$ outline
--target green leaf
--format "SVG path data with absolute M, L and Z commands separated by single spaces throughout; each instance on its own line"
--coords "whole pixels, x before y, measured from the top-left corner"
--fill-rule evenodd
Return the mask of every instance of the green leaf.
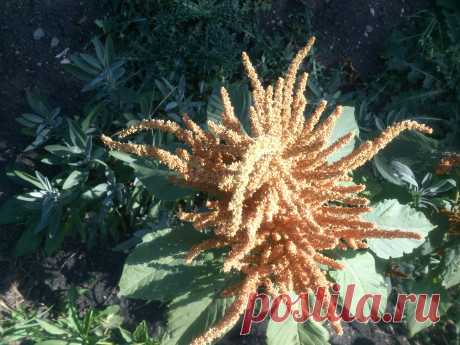
M 241 83 L 234 83 L 226 87 L 236 114 L 246 132 L 250 133 L 250 128 L 248 115 L 248 111 L 251 104 L 251 96 L 247 84 Z M 220 94 L 220 87 L 215 87 L 208 101 L 207 108 L 207 120 L 213 121 L 217 123 L 221 123 L 221 115 L 224 110 Z
M 1 204 L 0 209 L 0 225 L 13 224 L 21 223 L 25 221 L 30 214 L 30 210 L 24 207 L 24 202 L 16 198 L 18 197 L 12 197 Z
M 389 161 L 381 154 L 376 154 L 378 155 L 374 156 L 373 163 L 375 167 L 382 177 L 387 181 L 394 184 L 399 186 L 403 186 L 404 182 L 396 175 Z
M 73 65 L 77 67 L 83 72 L 93 76 L 99 75 L 99 71 L 91 66 L 78 55 L 74 55 L 70 58 L 72 65 Z
M 36 345 L 81 345 L 81 342 L 68 341 L 64 340 L 44 340 L 46 341 L 37 342 Z
M 85 62 L 98 70 L 102 70 L 103 68 L 103 67 L 95 57 L 88 54 L 81 53 L 80 56 Z
M 74 149 L 71 147 L 66 146 L 62 145 L 48 145 L 44 147 L 44 149 L 52 154 L 57 156 L 63 158 L 71 154 L 75 153 Z
M 83 172 L 79 170 L 74 170 L 66 179 L 63 184 L 63 190 L 67 190 L 85 182 L 88 176 L 88 172 L 86 171 Z
M 44 122 L 44 119 L 42 117 L 35 114 L 29 113 L 25 113 L 21 115 L 23 116 L 22 117 L 27 120 L 33 123 L 40 124 Z
M 134 341 L 133 337 L 132 337 L 130 332 L 120 327 L 118 329 L 124 341 L 125 341 L 131 344 L 131 343 L 135 342 Z
M 114 43 L 112 37 L 109 35 L 106 39 L 105 45 L 104 58 L 104 62 L 106 66 L 110 66 L 112 63 L 114 59 L 115 52 L 114 51 Z
M 13 173 L 18 177 L 27 182 L 35 186 L 40 189 L 43 189 L 44 187 L 43 185 L 38 178 L 25 172 L 15 170 Z
M 63 64 L 63 69 L 67 72 L 71 74 L 77 78 L 83 81 L 88 81 L 93 79 L 93 74 L 88 73 L 84 71 L 78 67 L 69 63 L 67 64 Z
M 130 165 L 134 170 L 136 177 L 138 177 L 142 184 L 159 199 L 167 201 L 174 201 L 186 197 L 192 193 L 191 189 L 174 185 L 167 179 L 175 174 L 167 170 L 151 166 L 152 165 L 142 164 L 142 161 L 138 160 L 137 163 Z
M 167 201 L 174 201 L 185 197 L 193 193 L 192 189 L 177 186 L 171 183 L 168 178 L 174 176 L 174 173 L 167 170 L 156 165 L 156 163 L 146 159 L 138 158 L 122 152 L 112 151 L 111 150 L 110 155 L 124 162 L 133 169 L 136 176 L 147 189 L 151 192 L 159 199 Z
M 81 123 L 81 127 L 83 131 L 85 131 L 89 129 L 91 124 L 94 119 L 99 113 L 100 112 L 103 105 L 102 104 L 98 104 L 92 108 L 85 117 Z
M 444 257 L 442 277 L 442 285 L 447 289 L 459 284 L 460 284 L 460 248 L 448 248 L 445 250 Z
M 148 326 L 146 322 L 147 321 L 142 321 L 136 328 L 133 333 L 133 337 L 135 341 L 140 342 L 147 342 L 149 339 L 150 338 L 149 333 Z
M 33 92 L 28 89 L 26 91 L 26 95 L 27 101 L 32 110 L 38 114 L 45 117 L 48 112 L 47 106 L 45 105 L 45 101 L 41 95 Z
M 94 37 L 91 41 L 95 49 L 97 57 L 98 58 L 100 63 L 103 64 L 105 63 L 105 49 L 102 43 L 98 37 Z
M 332 144 L 343 136 L 351 132 L 354 133 L 354 138 L 349 143 L 338 150 L 328 157 L 328 162 L 332 163 L 349 154 L 354 150 L 356 139 L 359 134 L 359 128 L 355 118 L 355 108 L 353 107 L 345 106 L 341 115 L 338 119 L 333 129 L 330 137 L 327 144 L 331 145 Z
M 54 325 L 47 321 L 39 319 L 36 319 L 37 323 L 48 333 L 52 335 L 62 335 L 67 334 L 66 330 Z
M 36 234 L 34 231 L 35 223 L 32 223 L 22 234 L 20 238 L 15 245 L 14 252 L 16 256 L 22 256 L 33 252 L 37 249 L 40 244 L 44 234 Z
M 80 127 L 76 122 L 68 118 L 67 117 L 68 131 L 69 137 L 73 145 L 74 146 L 78 146 L 76 147 L 81 148 L 85 147 L 86 142 L 87 138 L 85 134 Z
M 109 154 L 111 156 L 128 164 L 129 165 L 136 162 L 137 158 L 127 153 L 119 151 L 110 151 Z
M 266 333 L 267 339 L 267 345 L 329 345 L 329 334 L 326 328 L 319 323 L 309 320 L 303 323 L 299 323 L 294 320 L 291 313 L 285 321 L 281 322 L 275 322 L 269 319 Z M 280 303 L 279 315 L 283 315 L 286 305 Z
M 382 275 L 376 272 L 374 257 L 368 252 L 358 252 L 355 256 L 338 260 L 345 266 L 343 270 L 330 271 L 329 273 L 335 282 L 340 285 L 339 296 L 343 304 L 347 288 L 351 284 L 355 284 L 355 289 L 350 307 L 350 312 L 354 315 L 356 310 L 356 306 L 360 298 L 366 294 L 380 295 L 382 298 L 379 308 L 379 313 L 383 313 L 386 307 L 388 292 L 387 286 Z M 363 309 L 364 316 L 369 316 L 372 305 L 372 299 L 367 299 Z
M 374 206 L 372 211 L 362 216 L 362 218 L 368 221 L 375 223 L 380 229 L 391 230 L 397 230 L 410 231 L 419 233 L 424 239 L 431 230 L 435 228 L 421 211 L 418 211 L 407 205 L 403 205 L 394 199 L 386 199 Z M 379 257 L 384 259 L 401 257 L 405 254 L 409 254 L 423 243 L 423 240 L 407 239 L 401 239 L 368 239 L 369 248 Z
M 429 308 L 432 294 L 440 294 L 440 304 L 438 310 L 440 316 L 446 313 L 449 308 L 452 304 L 448 295 L 442 286 L 434 281 L 432 277 L 426 277 L 424 280 L 412 281 L 408 284 L 406 291 L 417 295 L 417 301 L 419 294 L 428 294 L 427 302 L 425 303 L 423 315 L 427 315 Z M 408 302 L 407 301 L 405 309 L 405 321 L 411 337 L 434 324 L 430 319 L 423 322 L 417 321 L 415 317 L 416 311 L 416 303 Z
M 200 260 L 191 265 L 187 265 L 184 260 L 186 253 L 192 246 L 205 238 L 203 234 L 195 230 L 190 225 L 173 229 L 168 228 L 154 231 L 145 235 L 141 242 L 127 258 L 119 284 L 120 290 L 120 295 L 132 298 L 167 301 L 190 290 L 190 284 L 195 279 L 206 277 L 214 269 Z
M 91 201 L 99 198 L 105 194 L 107 192 L 108 188 L 108 184 L 106 183 L 101 183 L 89 189 L 82 194 L 81 197 L 84 200 L 89 200 Z
M 222 319 L 233 302 L 233 298 L 228 298 L 220 297 L 221 290 L 227 286 L 225 280 L 217 280 L 205 289 L 199 289 L 195 288 L 174 299 L 169 306 L 168 317 L 168 327 L 165 335 L 161 343 L 163 345 L 189 345 L 193 339 L 202 334 Z
M 58 228 L 61 224 L 60 220 L 62 212 L 62 209 L 55 218 L 53 216 L 54 228 L 50 228 L 48 232 L 50 235 L 47 236 L 45 240 L 44 251 L 47 255 L 51 255 L 57 251 L 61 246 L 64 240 L 67 233 L 67 224 L 63 224 L 62 228 Z

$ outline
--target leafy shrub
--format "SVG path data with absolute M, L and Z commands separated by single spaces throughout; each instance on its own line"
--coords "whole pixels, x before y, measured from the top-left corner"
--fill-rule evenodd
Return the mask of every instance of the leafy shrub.
M 308 34 L 308 13 L 306 7 L 299 3 L 291 2 L 288 17 L 280 19 L 272 14 L 278 8 L 271 2 L 252 0 L 230 1 L 201 0 L 185 1 L 132 1 L 112 0 L 113 12 L 119 14 L 100 23 L 106 32 L 116 32 L 129 54 L 130 59 L 148 80 L 151 76 L 163 75 L 172 70 L 191 77 L 193 85 L 202 80 L 208 81 L 225 79 L 233 81 L 239 73 L 238 64 L 241 51 L 247 51 L 255 55 L 264 54 L 264 71 L 271 76 L 278 74 L 280 67 L 292 57 L 293 51 L 287 43 L 302 44 Z M 271 20 L 278 21 L 270 28 L 266 23 Z
M 122 327 L 124 319 L 120 314 L 120 309 L 118 305 L 113 305 L 101 310 L 88 309 L 83 315 L 79 315 L 75 302 L 74 291 L 73 289 L 66 298 L 65 310 L 56 317 L 51 316 L 51 310 L 40 311 L 22 306 L 13 309 L 0 300 L 0 312 L 2 316 L 0 323 L 0 344 L 5 345 L 27 341 L 36 344 L 61 345 L 68 344 L 91 345 L 123 345 L 155 345 L 159 343 L 149 335 L 148 326 L 142 321 L 132 333 Z

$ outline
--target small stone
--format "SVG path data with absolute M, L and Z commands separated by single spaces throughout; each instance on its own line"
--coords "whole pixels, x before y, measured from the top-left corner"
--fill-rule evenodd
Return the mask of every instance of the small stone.
M 375 16 L 375 10 L 372 6 L 370 9 L 370 14 L 373 16 Z
M 38 28 L 34 31 L 33 36 L 34 40 L 38 40 L 37 41 L 42 39 L 45 35 L 45 33 L 43 29 L 39 27 L 40 28 Z
M 59 40 L 57 37 L 53 37 L 51 40 L 51 47 L 54 48 L 58 46 L 60 41 Z
M 373 31 L 375 29 L 370 25 L 366 25 L 366 32 L 369 33 Z

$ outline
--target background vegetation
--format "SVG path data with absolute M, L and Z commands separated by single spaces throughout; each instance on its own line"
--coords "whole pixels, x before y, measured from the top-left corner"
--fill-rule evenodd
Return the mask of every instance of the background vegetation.
M 24 152 L 34 152 L 38 170 L 30 171 L 11 163 L 5 173 L 20 187 L 20 192 L 0 206 L 0 225 L 17 224 L 20 235 L 8 255 L 26 257 L 36 253 L 52 255 L 69 245 L 79 244 L 91 248 L 109 247 L 129 254 L 120 283 L 121 293 L 126 296 L 167 302 L 172 298 L 163 289 L 140 285 L 131 273 L 134 257 L 147 265 L 155 259 L 138 252 L 147 246 L 153 252 L 161 243 L 161 234 L 176 238 L 166 230 L 179 227 L 173 214 L 180 208 L 201 207 L 204 196 L 172 185 L 167 180 L 168 172 L 154 162 L 106 150 L 99 141 L 100 133 L 113 133 L 142 119 L 163 118 L 181 122 L 180 114 L 187 113 L 199 123 L 218 118 L 221 107 L 217 91 L 221 85 L 227 85 L 240 118 L 244 119 L 250 98 L 240 63 L 240 54 L 244 49 L 256 61 L 259 74 L 267 81 L 283 72 L 294 53 L 310 35 L 310 13 L 304 4 L 295 2 L 283 21 L 273 18 L 273 2 L 253 0 L 233 1 L 170 1 L 115 0 L 107 2 L 112 14 L 96 23 L 101 31 L 91 41 L 88 49 L 72 56 L 65 68 L 68 73 L 81 80 L 88 102 L 72 114 L 64 114 L 57 104 L 51 104 L 36 91 L 26 94 L 30 111 L 17 117 L 30 141 Z M 354 113 L 363 140 L 395 121 L 413 117 L 436 128 L 433 138 L 410 133 L 404 136 L 354 177 L 368 185 L 368 195 L 377 206 L 393 198 L 395 217 L 405 221 L 396 225 L 436 227 L 422 246 L 415 249 L 402 245 L 400 258 L 387 260 L 378 243 L 374 245 L 375 256 L 365 253 L 349 262 L 350 270 L 374 263 L 377 270 L 364 279 L 382 281 L 390 290 L 389 309 L 396 291 L 442 293 L 442 322 L 433 327 L 413 322 L 413 310 L 406 317 L 406 329 L 398 331 L 411 337 L 413 343 L 456 344 L 460 336 L 459 302 L 460 258 L 458 210 L 459 169 L 453 169 L 441 176 L 436 175 L 436 167 L 445 152 L 460 152 L 460 6 L 456 0 L 438 0 L 432 8 L 417 13 L 402 24 L 386 41 L 383 70 L 364 83 L 358 81 L 350 87 L 346 68 L 326 69 L 312 56 L 305 69 L 313 71 L 308 91 L 313 104 L 320 97 L 354 107 Z M 71 290 L 60 305 L 15 307 L 0 303 L 0 343 L 8 344 L 17 341 L 45 344 L 155 344 L 165 332 L 158 328 L 155 334 L 145 321 L 127 331 L 118 305 L 101 310 L 77 308 L 75 302 L 81 292 Z M 173 137 L 153 131 L 136 138 L 139 142 L 170 148 L 177 144 Z M 322 328 L 319 342 L 328 343 L 327 331 Z M 144 273 L 152 279 L 158 271 Z M 201 320 L 197 319 L 195 327 L 204 327 Z M 172 308 L 169 315 L 183 311 Z

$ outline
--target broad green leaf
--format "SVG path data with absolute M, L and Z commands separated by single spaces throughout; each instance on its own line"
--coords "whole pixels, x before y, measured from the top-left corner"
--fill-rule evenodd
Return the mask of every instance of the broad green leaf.
M 356 310 L 356 306 L 361 297 L 367 294 L 379 295 L 382 296 L 381 302 L 379 308 L 380 315 L 385 311 L 388 294 L 387 286 L 382 275 L 376 272 L 374 257 L 368 252 L 360 252 L 350 258 L 345 258 L 338 261 L 345 266 L 342 270 L 330 271 L 329 273 L 335 282 L 340 285 L 339 296 L 343 304 L 347 288 L 350 284 L 355 284 L 355 289 L 350 307 L 350 312 L 354 315 Z M 363 309 L 364 316 L 369 316 L 372 305 L 372 299 L 367 299 Z
M 294 320 L 291 313 L 284 322 L 275 322 L 270 318 L 268 322 L 266 334 L 267 338 L 267 345 L 329 345 L 329 334 L 326 328 L 320 323 L 310 320 L 303 323 L 299 323 Z M 278 313 L 279 315 L 283 315 L 286 311 L 286 306 L 284 303 L 280 303 Z M 291 300 L 296 301 L 298 297 L 295 294 L 291 294 Z M 298 305 L 293 305 L 292 308 L 298 308 Z
M 184 260 L 186 253 L 192 246 L 205 238 L 203 234 L 195 230 L 190 226 L 184 226 L 173 229 L 168 228 L 154 231 L 145 235 L 142 241 L 127 258 L 119 284 L 120 290 L 120 295 L 139 299 L 167 301 L 190 290 L 190 284 L 196 279 L 204 279 L 215 269 L 197 259 L 193 265 L 187 265 Z
M 332 144 L 343 136 L 351 132 L 355 134 L 353 139 L 346 145 L 328 157 L 328 162 L 332 163 L 349 154 L 352 152 L 355 146 L 356 139 L 359 134 L 359 128 L 355 118 L 355 108 L 353 107 L 345 106 L 341 115 L 338 119 L 333 129 L 330 137 L 327 144 L 331 145 Z
M 432 277 L 426 277 L 425 279 L 417 281 L 411 281 L 408 285 L 407 292 L 412 294 L 412 293 L 417 295 L 417 301 L 420 294 L 428 294 L 427 302 L 425 303 L 424 308 L 423 315 L 427 315 L 429 310 L 432 294 L 440 294 L 440 304 L 438 310 L 438 315 L 441 316 L 446 313 L 449 308 L 452 304 L 448 295 L 442 286 L 434 281 Z M 423 322 L 416 321 L 416 303 L 408 301 L 405 306 L 405 321 L 411 337 L 434 324 L 430 319 Z
M 191 189 L 174 185 L 167 178 L 174 176 L 174 173 L 164 169 L 145 164 L 144 165 L 140 159 L 135 163 L 130 165 L 134 170 L 136 177 L 138 177 L 142 184 L 159 199 L 167 201 L 174 201 L 186 197 L 192 193 Z
M 154 193 L 157 198 L 168 201 L 174 201 L 186 197 L 192 193 L 192 189 L 177 186 L 171 183 L 168 178 L 174 176 L 174 173 L 158 166 L 154 162 L 144 159 L 135 157 L 125 153 L 111 150 L 110 155 L 122 161 L 132 168 L 136 176 L 141 182 L 150 192 Z
M 268 323 L 267 332 L 267 345 L 329 345 L 329 334 L 326 328 L 319 323 L 309 320 L 304 323 L 298 323 L 293 320 L 292 316 L 289 316 L 284 322 L 280 323 L 273 322 L 270 318 Z
M 221 279 L 215 281 L 204 289 L 192 288 L 187 292 L 173 300 L 169 306 L 167 323 L 168 325 L 166 333 L 161 343 L 163 345 L 189 345 L 193 339 L 202 334 L 207 330 L 215 325 L 222 319 L 233 302 L 233 298 L 219 296 L 222 289 L 226 287 L 226 281 Z
M 446 248 L 444 256 L 442 278 L 442 285 L 447 289 L 459 284 L 460 284 L 460 248 Z
M 242 83 L 234 83 L 226 87 L 230 97 L 230 99 L 235 111 L 235 115 L 237 116 L 246 132 L 250 132 L 248 113 L 249 108 L 251 104 L 251 95 L 247 85 Z M 207 110 L 207 120 L 213 121 L 217 123 L 221 123 L 221 115 L 224 110 L 220 94 L 220 87 L 215 87 L 208 101 Z
M 431 230 L 435 228 L 421 211 L 418 211 L 407 205 L 403 205 L 394 199 L 386 199 L 376 204 L 371 212 L 365 214 L 362 218 L 368 221 L 375 223 L 380 229 L 410 231 L 419 233 L 424 239 Z M 384 259 L 401 257 L 405 254 L 409 254 L 423 243 L 423 240 L 407 239 L 397 239 L 368 239 L 367 241 L 370 249 L 379 257 Z

